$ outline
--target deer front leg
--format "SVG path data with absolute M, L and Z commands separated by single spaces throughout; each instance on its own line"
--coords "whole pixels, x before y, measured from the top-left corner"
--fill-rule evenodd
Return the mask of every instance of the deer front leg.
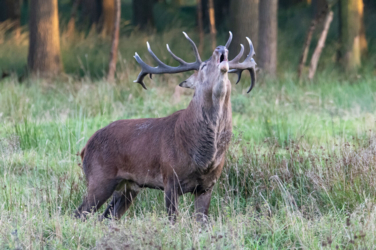
M 168 215 L 170 221 L 173 223 L 176 221 L 176 218 L 178 211 L 177 212 L 178 206 L 178 196 L 179 198 L 178 191 L 178 187 L 172 183 L 165 186 L 165 202 Z
M 209 209 L 212 192 L 212 188 L 210 188 L 210 189 L 200 193 L 195 193 L 195 206 L 196 220 L 203 223 L 207 222 L 208 211 Z

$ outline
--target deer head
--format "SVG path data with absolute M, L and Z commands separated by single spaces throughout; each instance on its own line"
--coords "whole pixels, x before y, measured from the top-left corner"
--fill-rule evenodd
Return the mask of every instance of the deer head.
M 134 82 L 140 83 L 145 90 L 146 88 L 143 79 L 148 73 L 152 78 L 152 74 L 162 74 L 167 73 L 169 74 L 195 70 L 196 72 L 183 82 L 178 85 L 187 88 L 195 89 L 199 91 L 204 88 L 209 88 L 213 91 L 217 91 L 220 96 L 223 91 L 221 83 L 227 80 L 227 73 L 235 73 L 239 76 L 236 84 L 240 81 L 243 70 L 249 70 L 251 77 L 251 84 L 247 92 L 248 94 L 252 89 L 256 81 L 255 72 L 255 68 L 256 64 L 253 58 L 254 54 L 254 49 L 251 40 L 247 37 L 250 48 L 250 51 L 244 62 L 239 62 L 244 52 L 244 47 L 241 43 L 241 49 L 239 54 L 232 60 L 228 62 L 228 49 L 232 40 L 232 33 L 229 32 L 230 36 L 225 46 L 218 46 L 214 51 L 211 57 L 207 61 L 202 62 L 195 43 L 191 40 L 185 32 L 182 32 L 190 43 L 196 58 L 196 62 L 188 63 L 178 57 L 172 52 L 167 43 L 167 50 L 175 60 L 179 62 L 180 65 L 176 67 L 169 66 L 160 61 L 151 49 L 149 43 L 147 42 L 148 51 L 159 66 L 156 67 L 152 67 L 143 62 L 139 55 L 136 53 L 134 57 L 140 65 L 142 69 L 138 77 Z

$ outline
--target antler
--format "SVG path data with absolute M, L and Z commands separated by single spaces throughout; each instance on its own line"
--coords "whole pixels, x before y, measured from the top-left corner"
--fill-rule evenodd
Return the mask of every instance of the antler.
M 250 87 L 247 92 L 248 93 L 251 91 L 254 86 L 256 80 L 256 76 L 255 71 L 256 63 L 253 57 L 255 54 L 253 45 L 251 41 L 247 36 L 246 38 L 250 47 L 250 51 L 246 58 L 243 62 L 239 62 L 244 52 L 244 47 L 241 43 L 241 49 L 239 53 L 234 59 L 229 62 L 229 66 L 230 70 L 229 73 L 235 73 L 238 75 L 238 79 L 236 83 L 236 84 L 240 81 L 243 70 L 247 70 L 250 72 L 251 78 L 251 83 Z
M 196 61 L 192 63 L 188 63 L 183 60 L 175 55 L 169 48 L 168 43 L 166 46 L 168 51 L 175 60 L 179 62 L 180 65 L 176 67 L 169 66 L 160 61 L 156 55 L 152 51 L 148 42 L 147 43 L 148 50 L 151 55 L 158 65 L 157 67 L 153 67 L 148 65 L 144 62 L 136 52 L 134 57 L 140 65 L 142 69 L 137 78 L 134 82 L 141 84 L 144 89 L 147 89 L 143 81 L 144 77 L 148 74 L 152 77 L 152 74 L 174 73 L 178 73 L 193 70 L 198 70 L 201 63 L 202 62 L 197 48 L 195 44 L 188 36 L 184 31 L 183 33 L 186 38 L 190 43 L 194 52 L 196 59 Z
M 225 47 L 228 49 L 232 41 L 233 36 L 231 31 L 229 31 L 229 38 L 227 42 L 226 43 Z

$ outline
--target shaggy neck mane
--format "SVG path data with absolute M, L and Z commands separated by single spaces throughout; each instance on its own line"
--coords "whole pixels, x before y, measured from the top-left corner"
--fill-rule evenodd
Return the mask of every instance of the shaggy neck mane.
M 230 92 L 229 90 L 228 92 L 222 101 L 216 103 L 210 96 L 210 103 L 204 103 L 204 98 L 197 96 L 198 93 L 195 94 L 187 109 L 184 110 L 177 121 L 175 129 L 176 138 L 179 140 L 178 142 L 199 168 L 207 168 L 214 159 L 218 151 L 218 143 L 223 131 L 224 130 L 229 129 L 231 135 L 231 126 L 232 122 L 231 115 Z M 227 144 L 223 146 L 227 148 Z

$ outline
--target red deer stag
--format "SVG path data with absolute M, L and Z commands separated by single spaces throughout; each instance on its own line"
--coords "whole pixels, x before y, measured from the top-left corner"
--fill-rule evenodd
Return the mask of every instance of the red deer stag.
M 232 39 L 232 32 L 225 46 L 218 46 L 207 61 L 202 62 L 195 44 L 184 32 L 185 37 L 190 43 L 196 58 L 196 62 L 188 63 L 173 54 L 167 44 L 167 50 L 180 65 L 176 67 L 169 66 L 160 61 L 147 43 L 148 51 L 159 66 L 153 67 L 146 64 L 136 52 L 135 57 L 142 69 L 136 81 L 146 89 L 143 80 L 146 75 L 170 73 L 176 73 L 194 70 L 194 74 L 180 84 L 181 87 L 194 89 L 194 95 L 188 107 L 184 110 L 178 111 L 169 116 L 161 118 L 132 119 L 116 121 L 97 131 L 88 141 L 81 153 L 83 169 L 87 182 L 87 194 L 81 206 L 76 210 L 75 215 L 79 217 L 91 211 L 95 211 L 114 193 L 112 200 L 103 214 L 105 218 L 120 218 L 130 206 L 133 200 L 143 187 L 165 190 L 165 203 L 170 220 L 174 221 L 176 216 L 178 196 L 189 192 L 195 195 L 195 211 L 197 220 L 205 220 L 207 215 L 213 187 L 220 175 L 225 162 L 225 153 L 228 148 L 232 134 L 232 113 L 230 100 L 231 88 L 227 73 L 238 73 L 238 83 L 243 70 L 249 70 L 251 77 L 251 83 L 248 92 L 252 90 L 255 83 L 255 66 L 253 45 L 249 39 L 250 52 L 244 61 L 239 62 L 245 50 L 242 44 L 240 52 L 232 61 L 228 61 L 228 48 Z

